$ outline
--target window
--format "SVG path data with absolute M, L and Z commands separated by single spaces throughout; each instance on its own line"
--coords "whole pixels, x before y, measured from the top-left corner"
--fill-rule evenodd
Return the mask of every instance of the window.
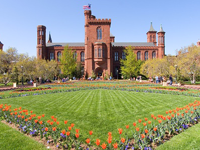
M 152 53 L 152 59 L 156 58 L 156 52 L 154 50 Z
M 84 75 L 84 66 L 81 66 L 81 75 Z
M 44 35 L 44 31 L 42 31 L 42 35 Z
M 137 53 L 137 60 L 141 60 L 141 52 L 139 50 Z
M 50 53 L 50 61 L 53 60 L 54 60 L 54 53 Z
M 145 60 L 148 60 L 148 52 L 146 50 L 145 55 Z
M 98 57 L 101 58 L 102 57 L 101 54 L 101 48 L 98 48 Z
M 85 57 L 84 52 L 81 52 L 81 62 L 84 62 L 85 61 Z
M 125 60 L 126 58 L 125 52 L 122 52 L 122 59 Z
M 57 61 L 60 62 L 61 60 L 61 52 L 58 52 L 57 55 Z
M 154 34 L 153 37 L 153 41 L 156 41 L 155 36 Z
M 115 52 L 115 61 L 118 61 L 118 52 Z
M 77 59 L 77 54 L 76 50 L 73 54 L 73 57 L 76 61 Z
M 97 48 L 95 48 L 95 55 L 94 53 L 96 59 L 98 56 Z
M 150 35 L 150 42 L 152 42 L 152 35 Z
M 100 39 L 98 40 L 102 39 L 102 30 L 99 26 L 97 29 L 97 39 Z

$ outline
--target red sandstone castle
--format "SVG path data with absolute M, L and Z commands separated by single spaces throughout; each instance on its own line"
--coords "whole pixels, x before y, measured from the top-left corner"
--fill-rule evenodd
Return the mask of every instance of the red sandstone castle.
M 114 77 L 117 77 L 120 72 L 120 59 L 125 59 L 125 53 L 122 51 L 128 46 L 132 46 L 137 56 L 137 60 L 146 60 L 156 58 L 163 58 L 165 54 L 165 33 L 161 25 L 159 32 L 155 31 L 151 23 L 150 29 L 147 33 L 147 42 L 115 42 L 115 37 L 110 32 L 111 19 L 96 19 L 96 17 L 91 14 L 91 10 L 84 10 L 85 22 L 85 43 L 52 43 L 51 35 L 49 34 L 48 44 L 46 41 L 46 27 L 40 24 L 37 28 L 37 58 L 42 59 L 46 59 L 50 60 L 54 59 L 60 62 L 60 57 L 64 48 L 67 44 L 73 50 L 78 62 L 81 62 L 82 66 L 82 70 L 90 76 L 91 76 L 93 70 L 97 75 L 105 75 L 106 73 L 110 75 L 112 73 Z M 158 34 L 158 44 L 157 46 L 156 33 Z

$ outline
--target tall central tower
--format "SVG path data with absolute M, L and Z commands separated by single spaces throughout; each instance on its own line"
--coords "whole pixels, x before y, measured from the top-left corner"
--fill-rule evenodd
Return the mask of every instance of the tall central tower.
M 110 42 L 110 31 L 111 19 L 96 19 L 96 17 L 92 15 L 91 14 L 91 10 L 86 10 L 84 11 L 85 19 L 85 69 L 86 73 L 90 76 L 93 70 L 95 74 L 99 75 L 103 75 L 106 73 L 110 74 L 111 73 L 112 63 L 111 65 L 112 59 L 111 61 L 112 57 Z

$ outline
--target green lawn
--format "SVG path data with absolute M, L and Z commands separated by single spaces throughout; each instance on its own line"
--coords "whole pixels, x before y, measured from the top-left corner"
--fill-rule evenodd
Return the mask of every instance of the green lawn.
M 17 131 L 18 130 L 13 129 L 10 127 L 0 122 L 0 150 L 44 150 L 46 149 L 44 145 L 39 143 L 34 140 L 30 138 L 25 136 L 24 134 Z
M 200 148 L 200 124 L 198 124 L 188 129 L 184 132 L 176 136 L 175 136 L 171 139 L 162 145 L 157 148 L 157 150 L 199 150 Z
M 164 115 L 167 110 L 176 108 L 177 107 L 181 107 L 193 101 L 198 98 L 188 96 L 184 96 L 161 94 L 137 92 L 133 92 L 112 90 L 84 90 L 80 91 L 54 94 L 50 94 L 37 96 L 33 96 L 14 98 L 0 100 L 0 104 L 2 103 L 6 103 L 13 106 L 12 108 L 23 106 L 21 107 L 25 109 L 32 110 L 39 115 L 45 113 L 46 115 L 44 119 L 47 120 L 53 115 L 61 122 L 60 127 L 64 128 L 63 120 L 67 120 L 71 123 L 75 123 L 75 128 L 79 128 L 82 135 L 81 139 L 84 140 L 89 136 L 88 131 L 93 130 L 94 134 L 93 133 L 92 139 L 100 138 L 101 140 L 106 141 L 108 131 L 113 132 L 113 137 L 118 139 L 119 137 L 117 129 L 122 127 L 125 131 L 125 125 L 129 124 L 131 128 L 129 130 L 129 136 L 132 128 L 132 123 L 139 119 L 143 119 L 146 117 L 150 119 L 150 115 L 153 114 L 157 115 L 162 114 Z

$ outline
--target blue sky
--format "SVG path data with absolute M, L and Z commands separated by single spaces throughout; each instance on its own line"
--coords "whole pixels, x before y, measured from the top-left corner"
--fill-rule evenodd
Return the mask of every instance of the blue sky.
M 37 25 L 45 25 L 47 28 L 47 39 L 49 31 L 51 32 L 53 42 L 84 42 L 84 14 L 83 5 L 91 4 L 92 14 L 96 16 L 96 18 L 111 18 L 111 32 L 115 37 L 116 42 L 147 42 L 146 32 L 149 30 L 151 21 L 153 22 L 153 26 L 155 30 L 159 31 L 160 25 L 161 23 L 166 34 L 166 54 L 175 55 L 177 50 L 185 46 L 187 46 L 197 42 L 200 37 L 200 23 L 199 14 L 200 0 L 194 0 L 190 1 L 186 0 L 168 0 L 166 1 L 156 0 L 80 0 L 7 0 L 0 0 L 0 16 L 1 20 L 0 27 L 0 40 L 4 45 L 4 51 L 10 47 L 15 47 L 19 53 L 28 53 L 29 56 L 36 56 L 36 37 Z

